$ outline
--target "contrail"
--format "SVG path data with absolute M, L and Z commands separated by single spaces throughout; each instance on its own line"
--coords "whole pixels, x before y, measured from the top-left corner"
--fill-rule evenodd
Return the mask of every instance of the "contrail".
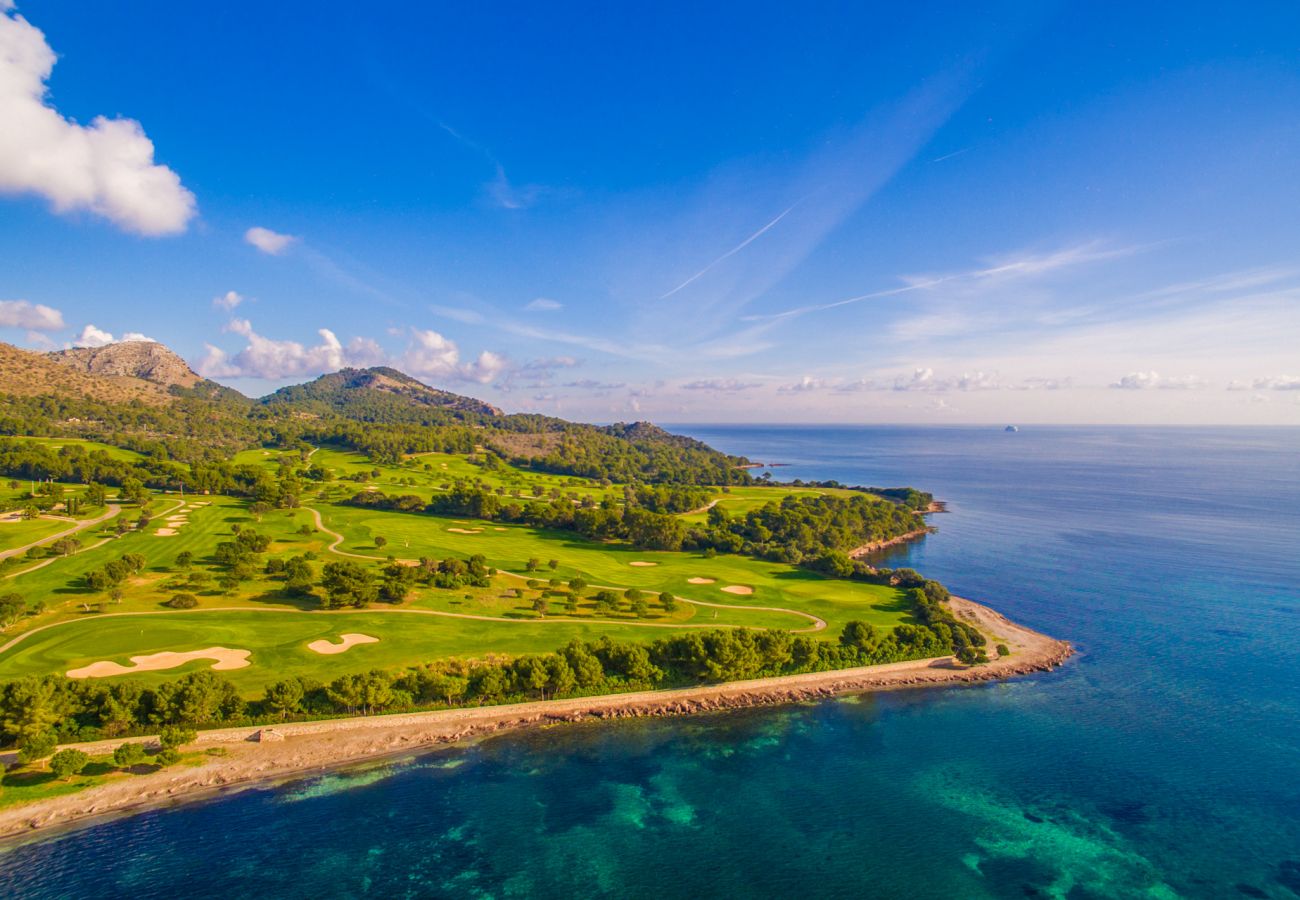
M 697 280 L 717 265 L 737 253 L 777 224 L 802 201 L 797 201 L 739 244 L 714 260 L 702 269 L 669 291 L 661 295 L 658 299 L 665 299 L 673 295 Z

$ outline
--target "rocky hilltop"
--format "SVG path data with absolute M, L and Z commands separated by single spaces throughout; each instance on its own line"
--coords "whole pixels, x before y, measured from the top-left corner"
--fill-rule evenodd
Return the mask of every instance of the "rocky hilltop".
M 100 347 L 77 348 L 51 352 L 47 356 L 56 362 L 86 374 L 131 377 L 166 386 L 192 388 L 203 380 L 180 356 L 162 344 L 150 341 L 125 341 Z

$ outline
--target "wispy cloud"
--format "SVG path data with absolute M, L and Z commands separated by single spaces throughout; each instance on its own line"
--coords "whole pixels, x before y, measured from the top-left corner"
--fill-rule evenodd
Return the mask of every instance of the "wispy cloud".
M 744 316 L 742 321 L 762 321 L 788 319 L 858 304 L 863 302 L 919 292 L 934 292 L 943 288 L 979 286 L 985 288 L 995 287 L 1014 279 L 1040 277 L 1068 268 L 1132 255 L 1142 249 L 1138 247 L 1107 248 L 1099 242 L 1093 241 L 1046 253 L 1025 253 L 991 261 L 985 265 L 963 271 L 934 275 L 901 276 L 902 286 L 873 291 L 833 301 L 790 308 L 779 312 Z
M 232 311 L 244 302 L 245 298 L 235 291 L 231 290 L 212 299 L 212 307 L 228 312 Z
M 660 296 L 660 300 L 670 297 L 696 281 L 718 265 L 742 250 L 775 226 L 799 205 L 797 201 L 739 243 L 709 263 L 693 275 Z

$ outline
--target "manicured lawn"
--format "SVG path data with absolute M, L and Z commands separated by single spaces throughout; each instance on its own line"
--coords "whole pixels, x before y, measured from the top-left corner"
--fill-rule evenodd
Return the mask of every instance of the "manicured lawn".
M 0 551 L 8 550 L 26 545 L 32 542 L 44 539 L 76 526 L 74 522 L 64 520 L 39 518 L 35 519 L 7 519 L 0 519 Z
M 625 545 L 591 542 L 566 532 L 548 532 L 521 526 L 504 526 L 487 522 L 331 506 L 322 508 L 325 524 L 348 537 L 341 548 L 357 553 L 376 554 L 373 539 L 377 534 L 387 538 L 386 551 L 407 558 L 484 555 L 489 565 L 521 574 L 528 558 L 560 561 L 554 574 L 566 580 L 578 574 L 594 584 L 671 592 L 678 596 L 718 604 L 781 607 L 805 611 L 827 620 L 833 633 L 853 618 L 888 627 L 906 620 L 902 595 L 897 589 L 826 578 L 796 567 L 728 555 L 705 560 L 699 553 L 639 551 Z M 751 587 L 752 595 L 735 595 L 721 589 L 733 585 Z M 713 584 L 690 584 L 689 578 L 713 578 Z M 544 580 L 552 574 L 546 566 L 538 576 Z M 631 562 L 655 562 L 653 566 L 631 566 Z M 452 528 L 477 533 L 457 533 Z
M 474 658 L 490 653 L 517 654 L 555 650 L 573 638 L 594 639 L 605 634 L 620 640 L 650 641 L 673 632 L 667 629 L 629 625 L 526 620 L 485 621 L 449 618 L 408 611 L 321 612 L 208 610 L 179 613 L 89 617 L 37 633 L 0 656 L 0 680 L 67 670 L 100 660 L 112 660 L 129 666 L 129 657 L 169 650 L 192 650 L 215 646 L 252 651 L 249 667 L 222 672 L 251 697 L 269 682 L 296 675 L 328 681 L 342 674 L 455 657 Z M 358 645 L 341 654 L 325 655 L 308 650 L 307 644 L 320 638 L 337 642 L 343 633 L 363 633 L 380 639 L 377 643 Z M 212 662 L 198 660 L 170 670 L 122 676 L 153 683 L 210 666 Z

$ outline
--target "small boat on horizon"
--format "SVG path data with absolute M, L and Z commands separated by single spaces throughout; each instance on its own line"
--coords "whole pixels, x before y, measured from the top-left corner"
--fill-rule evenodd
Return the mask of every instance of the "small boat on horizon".
M 1011 433 L 1018 432 L 1019 430 L 1018 426 L 1012 425 L 1007 425 L 1004 429 L 1005 432 Z

